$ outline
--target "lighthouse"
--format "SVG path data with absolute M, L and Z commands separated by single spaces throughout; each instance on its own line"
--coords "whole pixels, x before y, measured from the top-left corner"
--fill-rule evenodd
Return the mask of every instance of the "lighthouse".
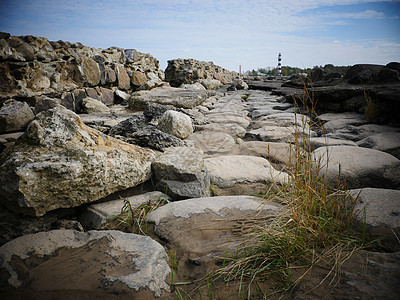
M 279 53 L 278 58 L 278 75 L 281 76 L 282 76 L 281 65 L 281 53 Z

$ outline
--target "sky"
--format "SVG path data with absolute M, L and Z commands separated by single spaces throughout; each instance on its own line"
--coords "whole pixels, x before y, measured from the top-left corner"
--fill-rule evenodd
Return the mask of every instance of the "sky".
M 231 71 L 239 71 L 240 64 L 242 71 L 277 66 L 278 53 L 282 53 L 282 65 L 304 68 L 328 64 L 341 65 L 353 65 L 359 63 L 386 64 L 392 61 L 400 62 L 400 0 L 385 1 L 371 0 L 215 0 L 67 0 L 0 0 L 0 31 L 16 35 L 32 35 L 45 37 L 52 41 L 62 40 L 81 43 L 90 47 L 103 48 L 114 46 L 150 53 L 160 61 L 160 67 L 165 70 L 168 60 L 179 58 L 192 58 L 203 61 L 210 61 Z

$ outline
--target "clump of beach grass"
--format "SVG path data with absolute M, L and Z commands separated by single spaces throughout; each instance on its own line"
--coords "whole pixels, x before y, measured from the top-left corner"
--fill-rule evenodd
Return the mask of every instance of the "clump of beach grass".
M 147 202 L 134 207 L 127 199 L 123 198 L 124 204 L 119 215 L 113 216 L 111 221 L 108 226 L 108 229 L 117 229 L 122 231 L 134 233 L 144 235 L 148 235 L 148 230 L 147 217 L 149 213 L 162 206 L 170 202 L 165 196 L 160 196 L 156 199 L 151 199 Z

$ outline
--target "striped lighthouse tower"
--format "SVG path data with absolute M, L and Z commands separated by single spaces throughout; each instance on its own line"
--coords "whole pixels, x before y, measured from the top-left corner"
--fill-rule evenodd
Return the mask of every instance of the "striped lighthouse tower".
M 282 76 L 281 63 L 281 53 L 279 53 L 278 58 L 278 75 L 281 76 Z

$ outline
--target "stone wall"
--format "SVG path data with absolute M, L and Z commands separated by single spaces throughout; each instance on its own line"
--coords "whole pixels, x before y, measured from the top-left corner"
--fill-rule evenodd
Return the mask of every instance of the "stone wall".
M 227 70 L 219 66 L 217 66 L 212 62 L 208 62 L 200 61 L 193 59 L 177 59 L 173 60 L 169 60 L 168 65 L 165 71 L 165 80 L 170 83 L 171 86 L 180 86 L 181 84 L 192 83 L 197 80 L 206 79 L 216 79 L 220 81 L 224 84 L 231 83 L 234 78 L 238 76 L 238 73 Z
M 6 33 L 0 33 L 0 107 L 6 100 L 11 98 L 27 102 L 33 107 L 42 96 L 62 99 L 62 104 L 75 111 L 75 99 L 88 96 L 100 100 L 109 105 L 114 102 L 114 93 L 117 89 L 125 91 L 147 89 L 161 84 L 165 73 L 159 69 L 159 61 L 149 54 L 140 53 L 134 49 L 124 49 L 113 47 L 106 49 L 90 48 L 79 43 L 73 43 L 61 41 L 52 42 L 45 38 L 32 36 L 12 36 Z

